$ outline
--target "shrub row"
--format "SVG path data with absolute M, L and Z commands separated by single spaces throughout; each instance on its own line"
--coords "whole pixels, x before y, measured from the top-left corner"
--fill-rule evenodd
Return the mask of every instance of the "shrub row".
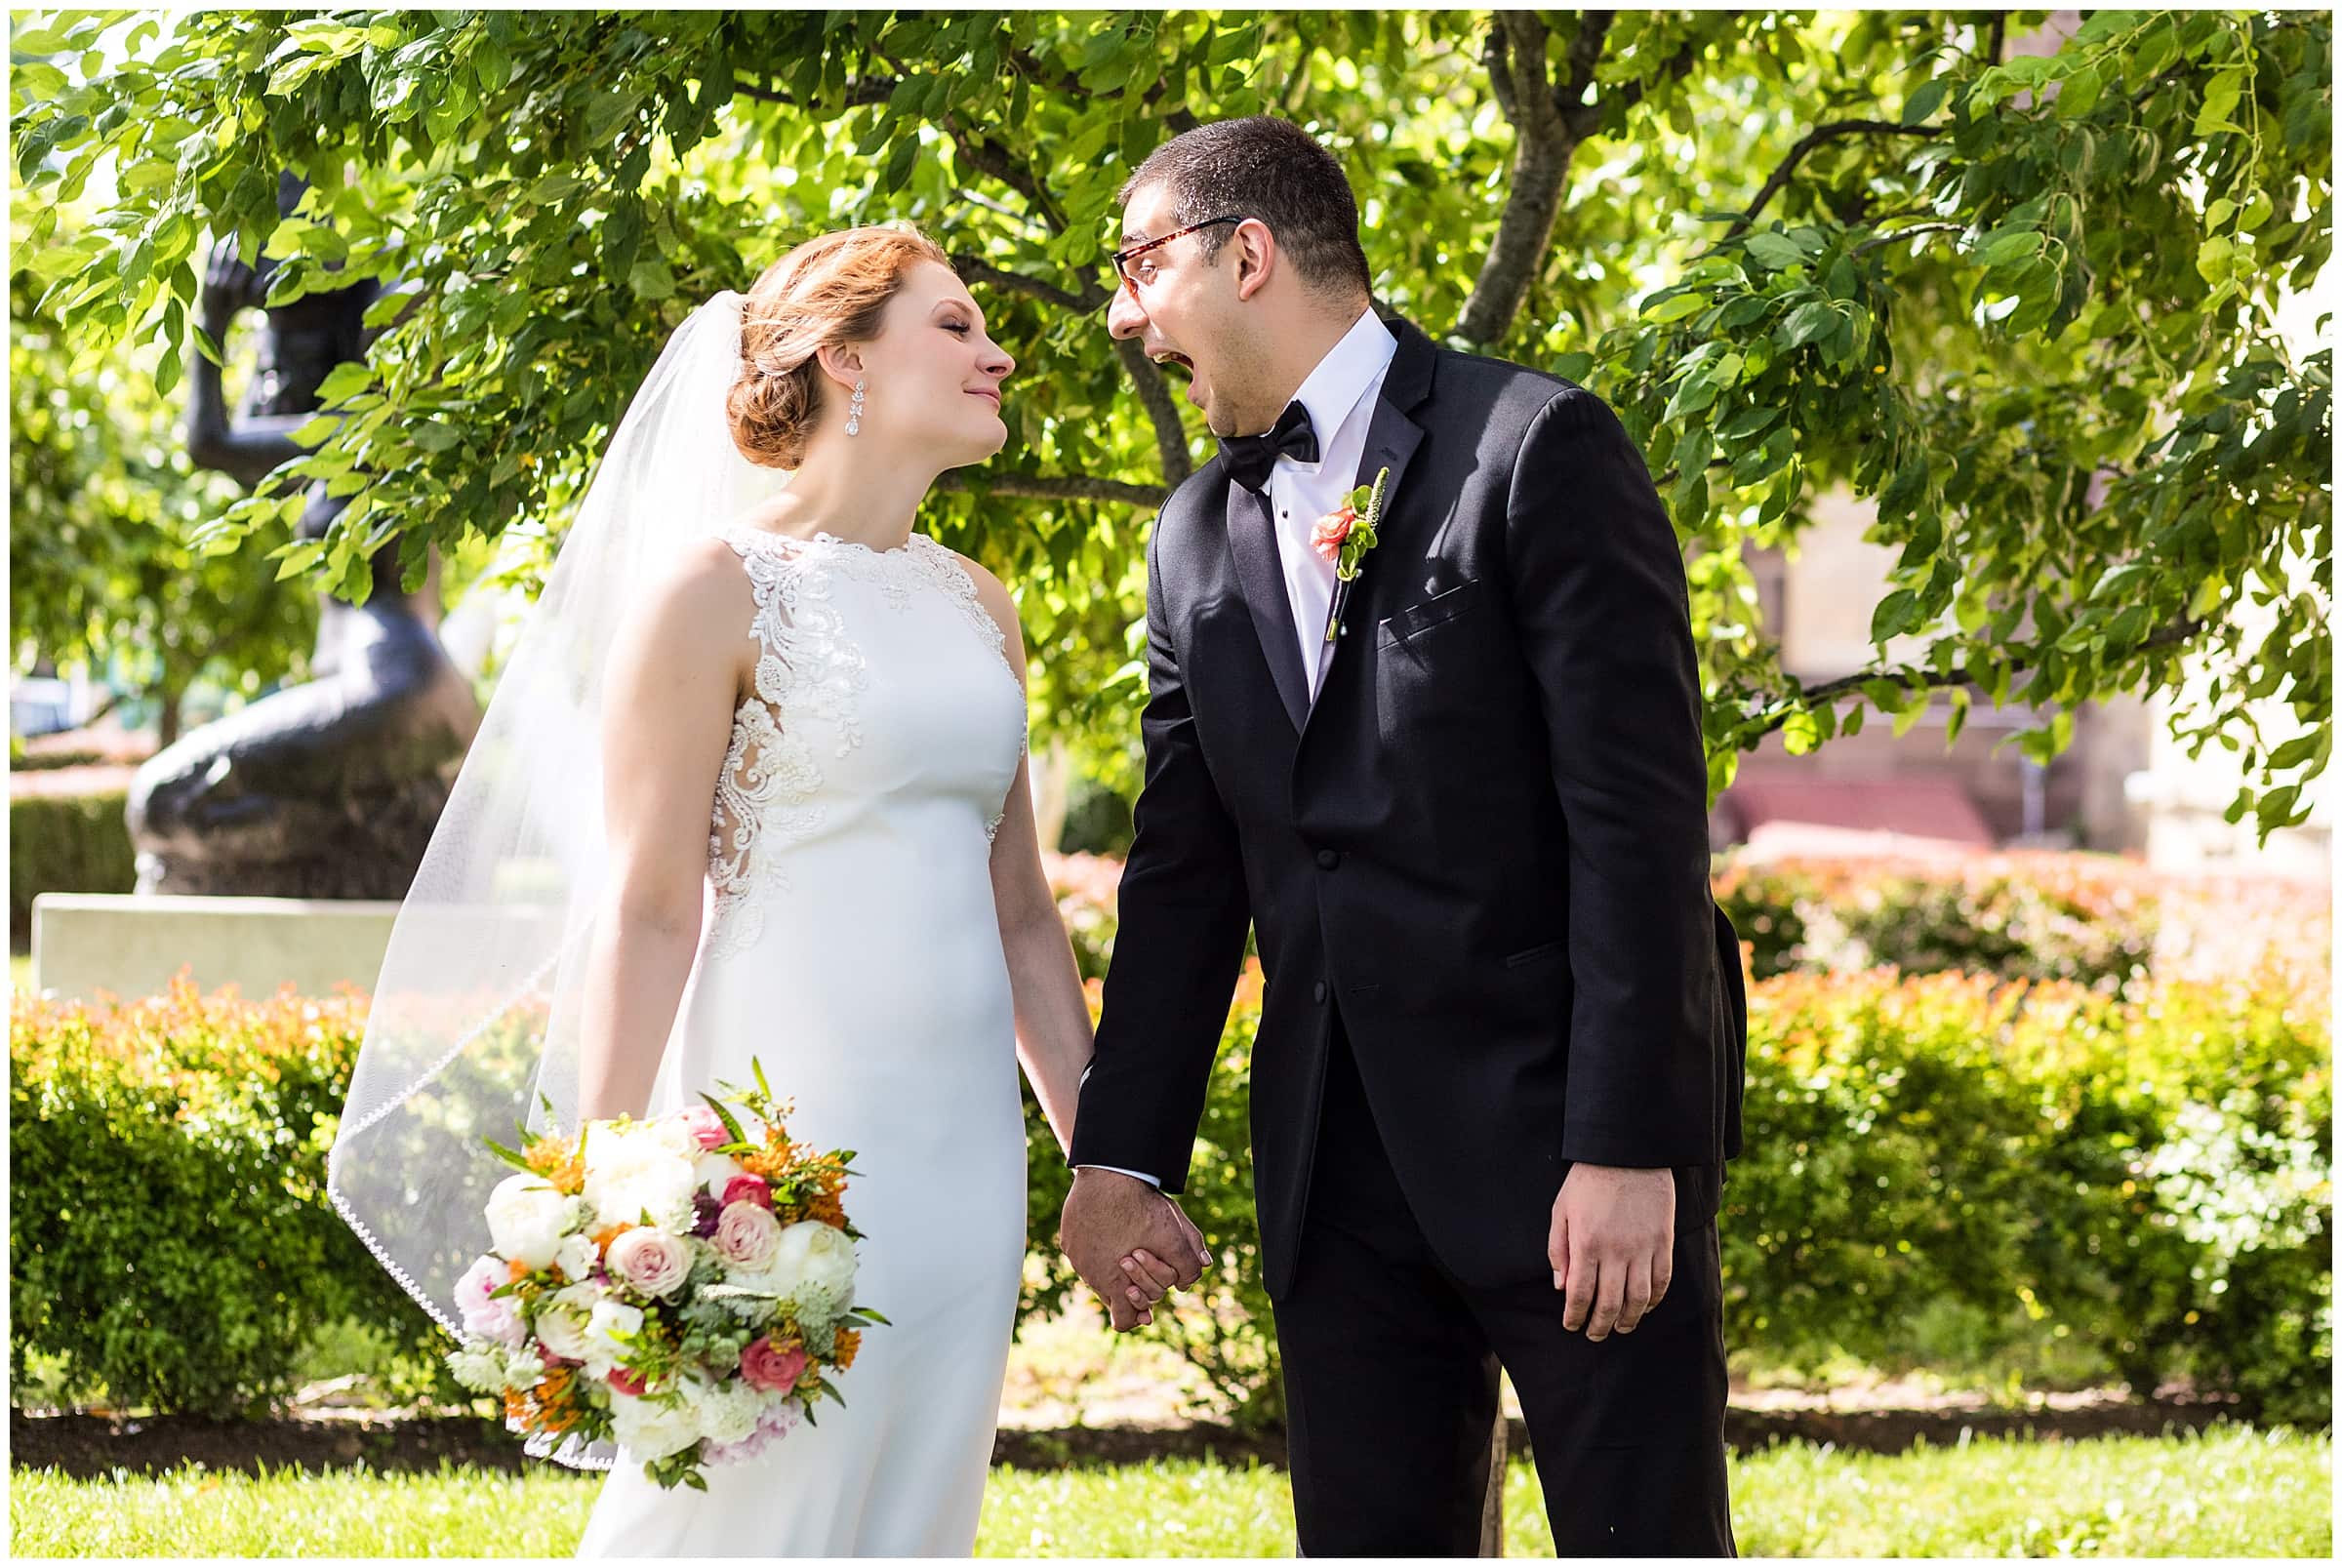
M 2178 1375 L 2237 1395 L 2242 1414 L 2317 1426 L 2330 1420 L 2330 1049 L 2322 1006 L 2258 984 L 2171 983 L 2130 1001 L 2069 983 L 1875 973 L 1767 979 L 1753 989 L 1746 1157 L 1731 1168 L 1721 1219 L 1729 1347 L 1765 1364 L 1810 1365 L 1844 1354 L 1886 1367 L 2014 1358 L 2071 1376 L 2120 1375 L 2142 1389 Z M 114 1014 L 24 1002 L 11 1012 L 13 1368 L 20 1379 L 29 1353 L 61 1358 L 68 1397 L 211 1413 L 283 1393 L 302 1343 L 320 1327 L 348 1316 L 384 1327 L 411 1366 L 428 1367 L 437 1332 L 343 1226 L 324 1194 L 325 1156 L 364 1023 L 360 1000 L 200 998 L 187 985 Z M 1230 1019 L 1185 1203 L 1220 1260 L 1205 1288 L 1165 1331 L 1245 1421 L 1272 1422 L 1279 1404 L 1246 1156 L 1247 1087 L 1260 975 L 1249 967 Z M 1072 1281 L 1050 1244 L 1068 1178 L 1051 1136 L 1029 1104 L 1033 1261 L 1025 1311 L 1062 1307 Z
M 32 898 L 44 892 L 130 892 L 136 884 L 135 855 L 125 819 L 126 792 L 116 788 L 89 793 L 27 793 L 12 795 L 10 806 L 10 917 L 12 940 L 20 945 L 29 934 Z

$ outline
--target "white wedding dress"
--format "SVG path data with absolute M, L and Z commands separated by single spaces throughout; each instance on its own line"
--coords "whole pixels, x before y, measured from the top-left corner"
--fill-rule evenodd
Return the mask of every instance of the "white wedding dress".
M 954 554 L 923 534 L 886 551 L 822 535 L 806 542 L 736 524 L 724 531 L 754 586 L 755 696 L 740 704 L 711 813 L 709 920 L 652 1095 L 653 1115 L 698 1103 L 698 1090 L 750 1082 L 753 1054 L 778 1096 L 794 1102 L 791 1139 L 855 1152 L 845 1207 L 863 1232 L 856 1298 L 892 1321 L 866 1331 L 856 1363 L 836 1379 L 842 1395 L 752 1459 L 707 1468 L 707 1490 L 658 1488 L 623 1447 L 577 1548 L 579 1556 L 969 1555 L 994 1436 L 1026 1243 L 1026 1153 L 1009 985 L 989 872 L 990 844 L 1026 743 L 1026 707 L 995 623 Z

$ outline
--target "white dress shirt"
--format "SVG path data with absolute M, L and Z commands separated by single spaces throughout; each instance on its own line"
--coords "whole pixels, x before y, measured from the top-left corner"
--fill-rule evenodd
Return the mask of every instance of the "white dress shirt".
M 1313 700 L 1320 666 L 1320 651 L 1337 578 L 1334 565 L 1318 555 L 1312 543 L 1316 519 L 1336 509 L 1358 482 L 1357 470 L 1380 388 L 1397 342 L 1369 307 L 1320 360 L 1293 396 L 1307 412 L 1318 444 L 1319 462 L 1302 464 L 1280 452 L 1272 467 L 1267 493 L 1277 535 L 1277 548 L 1305 673 Z M 1138 1178 L 1159 1187 L 1158 1177 L 1118 1167 L 1097 1166 Z

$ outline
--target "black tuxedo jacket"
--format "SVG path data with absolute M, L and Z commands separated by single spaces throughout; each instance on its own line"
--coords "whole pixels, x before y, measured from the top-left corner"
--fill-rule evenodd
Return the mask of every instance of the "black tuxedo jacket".
M 1273 1298 L 1290 1282 L 1310 1181 L 1331 1013 L 1338 1006 L 1378 1128 L 1417 1222 L 1451 1273 L 1480 1287 L 1544 1276 L 1551 1206 L 1571 1161 L 1643 1167 L 1716 1164 L 1739 1152 L 1746 1015 L 1737 935 L 1710 895 L 1701 701 L 1680 549 L 1640 456 L 1606 404 L 1570 381 L 1438 347 L 1408 322 L 1391 319 L 1397 345 L 1373 411 L 1358 483 L 1390 468 L 1379 542 L 1335 599 L 1341 628 L 1311 703 L 1266 507 L 1214 459 L 1170 497 L 1149 539 L 1149 697 L 1141 721 L 1147 762 L 1093 1063 L 1080 1093 L 1071 1162 L 1144 1169 L 1180 1191 L 1250 921 L 1267 982 L 1251 1074 L 1251 1129 L 1267 1284 Z

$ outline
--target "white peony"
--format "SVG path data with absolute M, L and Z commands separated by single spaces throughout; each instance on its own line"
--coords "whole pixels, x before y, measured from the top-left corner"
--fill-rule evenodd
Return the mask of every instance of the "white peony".
M 770 1287 L 787 1296 L 809 1284 L 842 1302 L 850 1302 L 858 1264 L 852 1242 L 838 1227 L 820 1222 L 804 1220 L 782 1229 L 772 1264 L 762 1272 Z
M 676 1234 L 690 1230 L 694 1220 L 696 1143 L 688 1143 L 688 1129 L 654 1124 L 588 1135 L 583 1194 L 602 1223 L 646 1223 Z M 686 1140 L 686 1147 L 676 1147 L 678 1138 Z
M 614 1437 L 636 1461 L 650 1461 L 675 1454 L 692 1445 L 700 1436 L 698 1412 L 686 1404 L 669 1405 L 663 1401 L 613 1393 L 611 1405 Z
M 533 1174 L 517 1173 L 498 1184 L 486 1204 L 486 1216 L 495 1251 L 508 1260 L 517 1260 L 533 1270 L 545 1268 L 554 1261 L 568 1211 L 567 1201 L 543 1178 Z

